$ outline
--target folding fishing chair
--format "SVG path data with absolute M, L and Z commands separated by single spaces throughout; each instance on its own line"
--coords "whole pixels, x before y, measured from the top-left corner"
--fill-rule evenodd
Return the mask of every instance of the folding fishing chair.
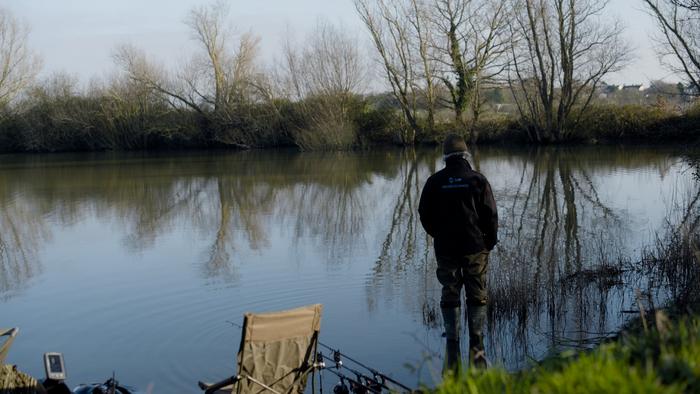
M 290 310 L 258 314 L 245 313 L 241 341 L 237 359 L 238 371 L 236 375 L 217 383 L 209 384 L 199 382 L 199 386 L 206 394 L 217 393 L 255 393 L 270 392 L 279 394 L 286 393 L 304 393 L 308 375 L 313 373 L 323 365 L 316 360 L 322 305 L 316 304 Z
M 12 344 L 19 331 L 17 328 L 5 329 L 0 328 L 0 338 L 7 337 L 4 342 L 0 347 L 0 394 L 25 394 L 46 393 L 43 386 L 37 380 L 31 376 L 18 370 L 15 365 L 6 365 L 5 360 Z

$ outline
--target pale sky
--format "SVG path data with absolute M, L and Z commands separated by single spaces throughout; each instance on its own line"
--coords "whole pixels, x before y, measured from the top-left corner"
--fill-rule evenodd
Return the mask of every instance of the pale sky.
M 111 56 L 113 49 L 121 43 L 132 43 L 146 51 L 151 58 L 165 64 L 175 64 L 190 56 L 194 48 L 189 32 L 183 21 L 191 8 L 206 1 L 186 0 L 0 0 L 0 5 L 31 26 L 30 45 L 43 58 L 43 75 L 63 70 L 83 81 L 107 75 L 115 70 Z M 341 23 L 363 39 L 367 36 L 350 0 L 231 0 L 230 22 L 240 32 L 251 31 L 261 37 L 262 52 L 265 61 L 274 58 L 286 34 L 290 31 L 299 37 L 312 28 L 320 17 L 332 22 Z M 625 37 L 634 48 L 632 64 L 621 72 L 605 79 L 611 83 L 646 83 L 650 80 L 661 79 L 676 81 L 682 78 L 673 75 L 661 67 L 654 53 L 649 34 L 655 28 L 649 16 L 642 12 L 642 0 L 611 0 L 607 15 L 619 17 L 626 26 Z

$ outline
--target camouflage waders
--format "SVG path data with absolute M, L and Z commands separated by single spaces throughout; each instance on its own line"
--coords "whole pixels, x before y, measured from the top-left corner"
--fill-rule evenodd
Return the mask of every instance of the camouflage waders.
M 483 340 L 483 328 L 485 324 L 487 307 L 486 274 L 489 251 L 483 251 L 478 253 L 457 258 L 450 256 L 437 256 L 438 267 L 437 272 L 438 281 L 442 284 L 441 307 L 445 329 L 446 345 L 446 367 L 453 370 L 457 368 L 461 357 L 459 343 L 461 312 L 461 288 L 465 287 L 465 296 L 469 334 L 470 363 L 477 367 L 486 367 Z

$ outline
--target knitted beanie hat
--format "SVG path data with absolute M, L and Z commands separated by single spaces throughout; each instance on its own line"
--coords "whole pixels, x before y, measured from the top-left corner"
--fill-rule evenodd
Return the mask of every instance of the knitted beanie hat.
M 466 152 L 468 151 L 466 143 L 464 139 L 460 135 L 456 134 L 448 134 L 444 141 L 443 148 L 443 153 L 445 156 L 449 155 L 453 153 L 462 152 Z

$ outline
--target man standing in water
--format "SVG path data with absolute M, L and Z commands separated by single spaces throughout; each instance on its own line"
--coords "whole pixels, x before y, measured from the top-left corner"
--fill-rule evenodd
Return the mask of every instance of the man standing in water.
M 441 306 L 446 338 L 446 366 L 452 370 L 458 366 L 461 358 L 459 343 L 461 312 L 460 288 L 465 287 L 465 295 L 469 333 L 470 363 L 478 368 L 486 367 L 483 338 L 487 304 L 486 273 L 489 253 L 497 243 L 498 216 L 496 206 L 490 185 L 483 175 L 473 170 L 470 164 L 467 146 L 463 138 L 455 134 L 450 134 L 445 139 L 443 152 L 446 166 L 427 180 L 422 192 L 419 205 L 420 220 L 427 233 L 434 238 L 434 245 L 437 261 L 437 277 L 442 285 Z

